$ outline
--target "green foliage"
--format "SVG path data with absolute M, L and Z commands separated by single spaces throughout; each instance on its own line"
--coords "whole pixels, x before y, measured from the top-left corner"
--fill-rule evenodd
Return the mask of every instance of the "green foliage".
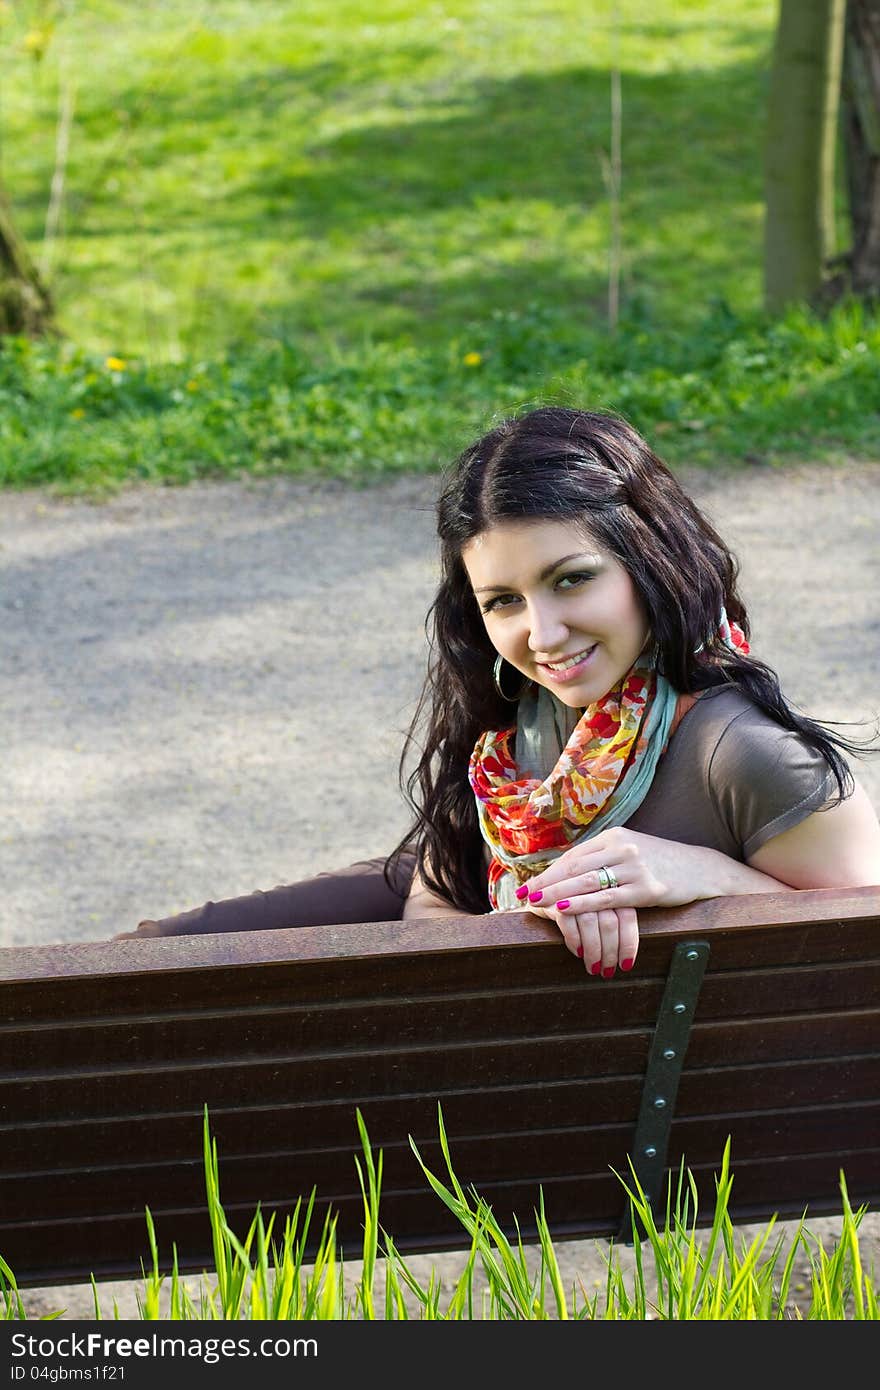
M 441 350 L 418 349 L 409 343 L 373 343 L 313 360 L 293 343 L 252 344 L 220 358 L 180 364 L 98 357 L 80 348 L 6 339 L 0 349 L 0 487 L 54 486 L 62 490 L 99 492 L 132 482 L 180 484 L 199 478 L 310 472 L 362 482 L 400 471 L 434 471 L 498 414 L 550 400 L 616 411 L 630 419 L 673 466 L 719 461 L 774 465 L 793 455 L 833 461 L 880 445 L 880 322 L 858 301 L 840 307 L 822 323 L 798 308 L 778 320 L 736 316 L 725 304 L 715 304 L 689 337 L 656 329 L 631 316 L 613 337 L 581 334 L 562 316 L 536 307 L 496 314 Z
M 733 1182 L 728 1139 L 716 1180 L 716 1202 L 708 1236 L 699 1229 L 696 1184 L 683 1163 L 676 1183 L 670 1181 L 664 1223 L 660 1227 L 634 1171 L 629 1182 L 617 1175 L 629 1202 L 635 1264 L 630 1284 L 613 1241 L 608 1247 L 604 1305 L 581 1287 L 565 1290 L 540 1191 L 535 1215 L 538 1235 L 536 1262 L 519 1238 L 512 1243 L 477 1190 L 466 1190 L 456 1177 L 442 1113 L 438 1105 L 439 1136 L 448 1182 L 429 1171 L 411 1138 L 409 1143 L 432 1190 L 459 1220 L 470 1241 L 465 1263 L 444 1309 L 433 1268 L 426 1286 L 418 1281 L 380 1221 L 382 1154 L 374 1157 L 361 1112 L 355 1112 L 364 1161 L 356 1160 L 364 1206 L 363 1245 L 353 1292 L 347 1292 L 344 1265 L 337 1248 L 336 1217 L 328 1210 L 311 1264 L 303 1262 L 316 1196 L 314 1188 L 304 1210 L 301 1198 L 286 1221 L 280 1243 L 273 1242 L 274 1214 L 265 1222 L 259 1206 L 242 1242 L 230 1228 L 221 1202 L 218 1154 L 204 1107 L 203 1148 L 208 1213 L 213 1236 L 215 1272 L 202 1274 L 195 1297 L 179 1277 L 177 1248 L 173 1248 L 170 1287 L 166 1290 L 150 1211 L 145 1212 L 152 1261 L 137 1303 L 143 1320 L 547 1320 L 880 1320 L 874 1270 L 863 1269 L 857 1233 L 865 1211 L 851 1209 L 844 1172 L 840 1173 L 842 1232 L 829 1253 L 801 1219 L 786 1256 L 781 1239 L 771 1244 L 775 1218 L 749 1243 L 739 1241 L 728 1211 Z M 0 1258 L 0 1318 L 19 1321 L 28 1317 L 11 1268 Z M 811 1268 L 811 1295 L 805 1309 L 792 1298 L 792 1273 L 797 1254 L 805 1254 Z M 384 1272 L 384 1299 L 376 1288 Z M 653 1256 L 653 1272 L 648 1271 L 645 1254 Z M 95 1316 L 102 1317 L 95 1289 Z
M 648 17 L 606 1 L 440 0 L 429 6 L 278 3 L 234 1 L 137 7 L 110 0 L 60 7 L 38 2 L 4 11 L 0 63 L 4 92 L 4 176 L 18 221 L 50 271 L 63 337 L 53 345 L 4 340 L 0 352 L 0 486 L 98 492 L 136 481 L 177 484 L 198 478 L 288 472 L 367 480 L 403 470 L 434 471 L 499 414 L 552 399 L 622 412 L 675 464 L 766 463 L 874 452 L 880 433 L 877 315 L 860 304 L 845 305 L 825 320 L 798 309 L 775 321 L 761 313 L 762 135 L 775 7 L 769 0 L 657 0 Z M 610 72 L 623 72 L 622 319 L 610 332 L 606 306 L 611 215 L 605 172 L 611 146 Z M 60 99 L 72 82 L 76 89 L 60 234 L 43 245 Z
M 36 0 L 6 12 L 2 46 L 4 178 L 24 233 L 39 250 L 55 163 L 59 103 L 67 83 L 76 87 L 61 235 L 52 248 L 53 281 L 63 330 L 95 352 L 162 360 L 210 356 L 256 336 L 352 346 L 372 337 L 441 346 L 472 318 L 515 310 L 533 298 L 589 330 L 604 323 L 610 205 L 603 171 L 611 148 L 610 69 L 617 62 L 623 73 L 624 128 L 622 209 L 627 285 L 650 302 L 658 320 L 684 324 L 709 291 L 745 309 L 759 300 L 762 175 L 760 151 L 775 8 L 773 0 L 656 0 L 648 8 L 591 0 L 434 0 L 430 3 L 294 0 L 164 0 L 160 6 L 86 0 L 65 7 Z M 45 11 L 54 11 L 51 42 L 35 65 L 27 38 L 45 32 Z

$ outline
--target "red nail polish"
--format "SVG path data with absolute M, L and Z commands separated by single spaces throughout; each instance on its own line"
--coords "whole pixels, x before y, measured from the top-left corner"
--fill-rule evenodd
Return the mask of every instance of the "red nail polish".
M 577 949 L 576 954 L 579 959 L 582 959 L 584 955 L 584 949 L 582 945 L 579 945 Z
M 528 890 L 527 885 L 522 885 L 516 889 L 515 895 L 519 900 L 523 900 L 528 894 Z
M 603 978 L 608 979 L 612 978 L 615 973 L 615 967 L 607 967 L 602 972 Z
M 591 974 L 595 976 L 601 973 L 602 968 L 601 961 L 592 964 L 590 968 Z
M 542 890 L 537 890 L 529 893 L 529 901 L 535 903 L 539 902 L 542 898 L 543 894 Z
M 634 962 L 634 958 L 626 958 L 620 962 L 620 967 L 622 971 L 629 971 L 633 968 Z
M 567 909 L 570 905 L 570 900 L 564 899 L 557 901 L 556 906 L 558 909 L 563 910 Z

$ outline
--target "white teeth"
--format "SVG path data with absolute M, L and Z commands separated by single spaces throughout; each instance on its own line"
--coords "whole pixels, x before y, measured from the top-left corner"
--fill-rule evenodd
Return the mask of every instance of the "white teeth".
M 546 663 L 551 670 L 558 671 L 562 671 L 570 668 L 582 661 L 594 648 L 588 648 L 560 662 L 550 663 Z

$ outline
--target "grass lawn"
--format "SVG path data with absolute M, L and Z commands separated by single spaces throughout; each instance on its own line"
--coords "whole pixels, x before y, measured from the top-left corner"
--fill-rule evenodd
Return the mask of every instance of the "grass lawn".
M 135 479 L 175 482 L 217 473 L 321 470 L 354 478 L 439 465 L 498 412 L 553 398 L 624 412 L 673 463 L 834 457 L 876 449 L 880 431 L 876 317 L 851 305 L 822 322 L 798 310 L 773 323 L 761 313 L 762 139 L 776 0 L 371 0 L 209 0 L 34 2 L 1 9 L 2 174 L 16 218 L 51 285 L 63 339 L 51 347 L 8 341 L 0 357 L 0 484 L 100 488 Z M 609 267 L 615 227 L 609 179 L 612 70 L 621 80 L 620 320 L 609 321 Z M 74 108 L 57 234 L 45 240 L 47 202 L 56 164 L 56 127 L 65 92 Z

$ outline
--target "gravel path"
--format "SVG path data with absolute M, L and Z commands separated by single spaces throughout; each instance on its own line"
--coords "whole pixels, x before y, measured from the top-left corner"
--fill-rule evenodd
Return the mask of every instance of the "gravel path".
M 389 849 L 408 820 L 397 785 L 398 750 L 417 693 L 425 651 L 423 622 L 435 581 L 432 478 L 404 478 L 362 489 L 289 480 L 192 485 L 182 490 L 130 489 L 105 502 L 63 501 L 38 492 L 4 494 L 0 508 L 0 753 L 5 811 L 0 839 L 0 945 L 103 939 L 153 917 L 293 879 Z M 880 715 L 880 465 L 856 463 L 836 468 L 806 466 L 682 477 L 741 558 L 742 587 L 753 617 L 753 650 L 777 669 L 790 698 L 821 720 L 872 719 Z M 855 771 L 880 809 L 880 758 L 858 764 Z M 82 1290 L 54 1290 L 45 1306 L 92 1309 Z M 583 1243 L 571 1243 L 572 1269 L 591 1266 Z M 332 752 L 340 731 L 346 743 L 343 756 Z

